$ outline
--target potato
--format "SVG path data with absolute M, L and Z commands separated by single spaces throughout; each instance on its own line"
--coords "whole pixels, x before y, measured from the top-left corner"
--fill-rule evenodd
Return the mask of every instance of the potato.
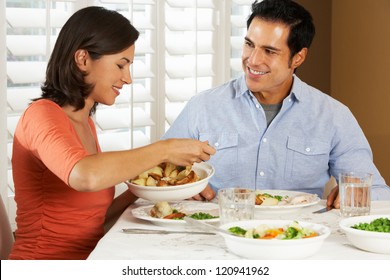
M 165 202 L 157 202 L 150 211 L 150 215 L 153 217 L 160 218 L 162 218 L 173 213 L 173 209 L 172 208 L 168 203 L 168 202 L 163 201 Z
M 178 174 L 176 178 L 177 180 L 181 180 L 185 178 L 190 172 L 188 169 L 185 169 L 180 172 Z
M 148 171 L 149 176 L 151 176 L 155 179 L 158 180 L 162 178 L 163 176 L 163 169 L 161 167 L 157 166 L 153 168 Z
M 190 172 L 186 177 L 182 179 L 177 181 L 176 184 L 179 185 L 191 183 L 196 181 L 197 177 L 196 173 L 194 171 L 190 171 Z
M 143 186 L 146 186 L 146 178 L 139 178 L 131 180 L 132 183 Z
M 155 186 L 161 187 L 168 186 L 169 185 L 167 181 L 163 180 L 158 180 L 157 185 Z
M 172 186 L 177 185 L 177 180 L 173 178 L 167 177 L 166 177 L 164 181 L 168 184 L 166 185 L 168 185 Z
M 142 178 L 147 179 L 149 175 L 149 172 L 147 171 L 144 172 L 138 175 L 138 178 Z
M 170 173 L 169 177 L 173 179 L 176 179 L 178 175 L 179 171 L 176 169 L 175 169 Z
M 141 173 L 140 175 L 135 178 L 131 180 L 132 183 L 143 186 L 156 186 L 160 187 L 165 186 L 173 186 L 185 184 L 194 182 L 199 180 L 198 175 L 192 170 L 192 166 L 177 166 L 171 163 L 163 163 L 146 171 Z
M 177 166 L 171 163 L 166 163 L 165 168 L 163 173 L 164 177 L 170 177 L 170 173 L 171 174 L 173 170 L 175 170 L 176 167 Z
M 266 206 L 271 206 L 278 205 L 278 201 L 279 203 L 278 199 L 269 197 L 263 197 L 261 198 L 263 201 L 261 205 Z
M 146 186 L 156 186 L 157 182 L 152 176 L 149 176 L 146 180 Z

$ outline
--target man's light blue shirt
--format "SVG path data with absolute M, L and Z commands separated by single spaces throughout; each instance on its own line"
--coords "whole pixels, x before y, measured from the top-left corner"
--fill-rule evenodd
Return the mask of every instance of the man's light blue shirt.
M 326 183 L 332 174 L 338 180 L 338 174 L 343 171 L 362 171 L 373 173 L 373 184 L 372 199 L 390 199 L 390 189 L 374 165 L 370 146 L 358 123 L 348 108 L 338 101 L 301 81 L 295 74 L 291 92 L 283 101 L 281 109 L 268 127 L 264 110 L 261 105 L 247 87 L 244 76 L 212 89 L 207 90 L 193 97 L 188 103 L 163 138 L 191 138 L 206 141 L 218 151 L 209 161 L 216 171 L 209 184 L 216 190 L 235 186 L 254 189 L 272 189 L 293 190 L 318 194 L 321 198 Z

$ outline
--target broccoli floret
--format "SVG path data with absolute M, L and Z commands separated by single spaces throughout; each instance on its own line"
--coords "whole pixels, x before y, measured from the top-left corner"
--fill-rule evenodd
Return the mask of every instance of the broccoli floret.
M 232 227 L 228 229 L 228 230 L 234 234 L 242 236 L 245 236 L 246 230 L 240 227 Z

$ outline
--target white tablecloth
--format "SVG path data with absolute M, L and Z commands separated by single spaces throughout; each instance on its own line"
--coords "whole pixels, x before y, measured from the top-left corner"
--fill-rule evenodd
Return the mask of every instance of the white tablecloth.
M 235 254 L 230 253 L 225 245 L 223 237 L 218 234 L 214 235 L 168 234 L 127 234 L 122 232 L 122 228 L 163 229 L 169 229 L 154 225 L 148 221 L 137 219 L 132 216 L 131 210 L 137 207 L 150 204 L 150 202 L 139 200 L 125 211 L 116 223 L 104 237 L 99 242 L 94 250 L 87 259 L 96 260 L 153 260 L 157 259 L 166 260 L 170 260 L 174 259 L 181 260 L 226 260 L 243 259 Z M 323 224 L 331 228 L 331 234 L 326 240 L 319 252 L 308 259 L 317 260 L 376 260 L 374 259 L 386 260 L 390 259 L 390 255 L 372 253 L 363 251 L 354 247 L 347 239 L 345 235 L 341 230 L 338 225 L 341 218 L 339 210 L 335 209 L 321 214 L 313 214 L 312 212 L 325 206 L 325 201 L 320 201 L 317 205 L 301 208 L 299 210 L 288 213 L 268 213 L 265 211 L 256 211 L 255 219 L 292 219 L 300 221 L 305 221 Z M 371 214 L 390 214 L 390 201 L 373 201 Z

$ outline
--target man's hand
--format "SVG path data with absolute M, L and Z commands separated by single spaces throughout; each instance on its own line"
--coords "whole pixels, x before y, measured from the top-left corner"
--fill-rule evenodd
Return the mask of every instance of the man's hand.
M 337 209 L 341 208 L 340 207 L 339 189 L 338 185 L 332 189 L 327 198 L 327 206 L 329 207 L 331 206 Z
M 200 193 L 191 198 L 194 200 L 201 201 L 209 201 L 213 199 L 216 195 L 215 191 L 211 188 L 209 184 L 208 184 L 204 190 Z

